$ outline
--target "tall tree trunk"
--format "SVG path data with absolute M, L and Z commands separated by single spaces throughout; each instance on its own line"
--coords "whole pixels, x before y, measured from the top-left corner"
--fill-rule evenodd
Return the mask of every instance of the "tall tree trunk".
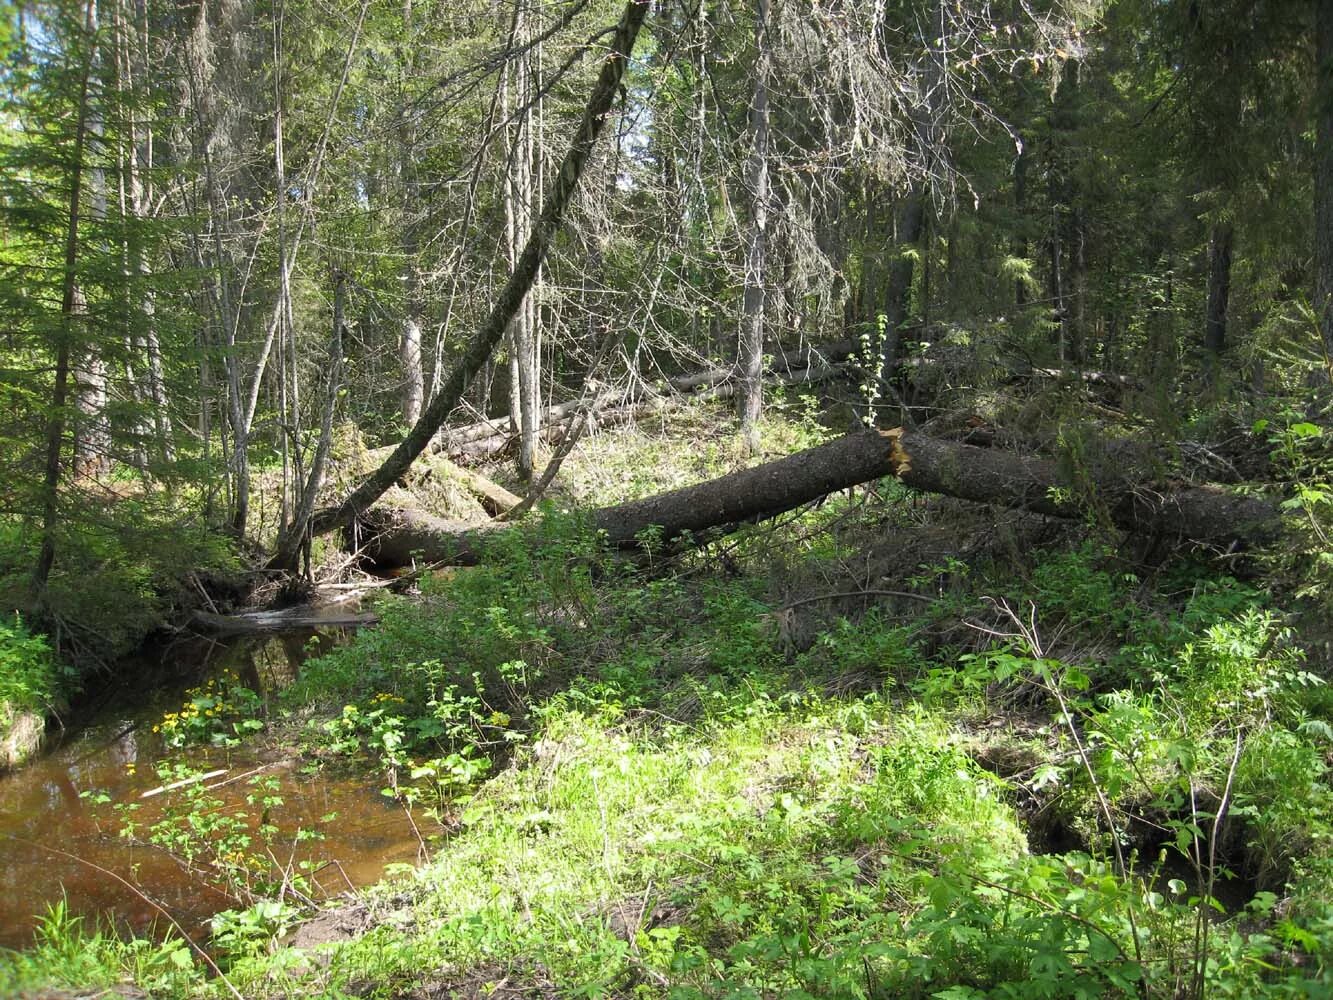
M 74 369 L 77 419 L 75 437 L 74 475 L 76 479 L 101 477 L 109 470 L 111 455 L 111 436 L 107 411 L 109 369 L 101 344 L 87 347 Z
M 1317 113 L 1314 172 L 1316 282 L 1315 293 L 1315 306 L 1320 325 L 1329 377 L 1333 380 L 1333 0 L 1315 0 Z
M 147 397 L 151 404 L 157 456 L 167 463 L 175 462 L 176 454 L 157 318 L 155 294 L 148 281 L 149 269 L 138 227 L 151 216 L 153 191 L 151 179 L 154 162 L 154 135 L 151 121 L 141 121 L 137 111 L 131 114 L 128 156 L 130 194 L 131 230 L 129 240 L 130 282 L 139 289 L 140 336 L 136 339 L 141 346 L 147 375 Z M 149 61 L 149 29 L 146 5 L 139 2 L 132 13 L 126 8 L 121 16 L 126 27 L 126 85 L 130 94 L 135 94 L 136 83 L 146 91 L 150 90 Z
M 409 299 L 417 298 L 419 303 L 419 279 L 410 280 L 408 312 L 402 323 L 400 339 L 400 362 L 402 373 L 401 415 L 404 423 L 410 426 L 419 418 L 424 399 L 424 381 L 422 363 L 421 330 L 419 305 L 414 307 Z M 414 271 L 416 265 L 408 264 Z
M 328 372 L 319 440 L 308 475 L 298 494 L 295 513 L 279 539 L 276 552 L 268 568 L 295 572 L 300 558 L 304 553 L 306 576 L 310 575 L 309 543 L 310 539 L 309 524 L 318 494 L 322 487 L 332 442 L 333 419 L 341 384 L 342 358 L 342 334 L 345 323 L 345 274 L 338 272 L 333 275 L 334 289 L 333 316 L 328 361 Z
M 1160 265 L 1164 276 L 1164 292 L 1160 302 L 1154 301 L 1148 315 L 1149 347 L 1146 368 L 1152 387 L 1156 391 L 1164 391 L 1175 378 L 1177 349 L 1174 310 L 1174 261 L 1167 255 Z
M 1226 345 L 1227 312 L 1230 289 L 1234 229 L 1230 223 L 1221 222 L 1213 225 L 1210 235 L 1209 248 L 1209 274 L 1206 309 L 1204 341 L 1210 378 L 1215 377 L 1219 363 L 1219 358 Z
M 1018 260 L 1026 259 L 1028 254 L 1028 244 L 1025 234 L 1025 218 L 1027 191 L 1027 177 L 1030 158 L 1026 145 L 1020 136 L 1018 153 L 1014 163 L 1014 207 L 1015 213 L 1014 234 L 1011 245 L 1011 255 Z M 1027 303 L 1027 285 L 1024 276 L 1020 275 L 1014 279 L 1014 305 L 1021 310 Z
M 132 100 L 133 78 L 130 68 L 132 40 L 132 27 L 125 0 L 117 0 L 112 10 L 116 111 L 122 122 L 116 144 L 117 214 L 120 269 L 120 311 L 119 324 L 124 353 L 123 360 L 125 383 L 134 407 L 130 461 L 141 474 L 148 474 L 148 443 L 153 440 L 153 429 L 145 408 L 150 396 L 147 379 L 139 374 L 137 359 L 145 355 L 143 336 L 132 317 L 136 309 L 134 298 L 138 267 L 134 264 L 131 244 L 137 240 L 133 220 L 138 218 L 139 204 L 135 159 L 137 155 L 137 122 Z
M 111 429 L 107 410 L 109 369 L 102 337 L 91 337 L 83 346 L 74 365 L 77 419 L 74 436 L 74 478 L 102 476 L 109 470 L 111 458 Z M 101 165 L 103 160 L 105 125 L 95 92 L 89 94 L 89 109 L 85 139 L 90 162 L 86 169 L 88 177 L 88 219 L 104 230 L 108 214 L 108 198 L 105 169 Z M 95 81 L 101 57 L 100 48 L 92 54 L 92 74 Z M 90 83 L 90 90 L 95 89 L 95 84 Z
M 284 3 L 280 0 L 274 5 L 272 33 L 274 160 L 275 200 L 279 270 L 279 283 L 275 335 L 279 349 L 279 408 L 284 426 L 279 428 L 282 460 L 282 486 L 280 502 L 279 535 L 288 530 L 293 495 L 299 492 L 298 482 L 302 468 L 299 369 L 291 283 L 292 262 L 288 252 L 288 234 L 286 210 L 288 185 L 286 173 L 284 120 Z
M 506 252 L 510 275 L 515 272 L 522 249 L 522 235 L 519 229 L 519 213 L 514 175 L 517 143 L 513 126 L 510 122 L 512 116 L 510 68 L 507 64 L 501 75 L 499 99 L 502 120 L 509 124 L 505 125 L 509 136 L 506 150 L 508 159 L 503 184 Z M 520 388 L 520 342 L 517 328 L 526 321 L 526 294 L 519 308 L 510 320 L 504 336 L 508 376 L 507 389 L 510 432 L 519 435 L 522 419 L 522 400 Z M 511 45 L 517 45 L 517 23 L 511 37 Z
M 937 0 L 929 24 L 918 22 L 918 42 L 926 49 L 926 62 L 920 77 L 921 82 L 910 115 L 921 165 L 894 216 L 898 253 L 890 268 L 884 308 L 886 323 L 882 350 L 884 378 L 891 378 L 899 365 L 902 349 L 902 328 L 908 317 L 915 271 L 914 256 L 928 262 L 930 249 L 922 243 L 928 232 L 927 203 L 933 191 L 950 190 L 952 170 L 941 114 L 945 99 L 948 58 L 945 48 L 949 16 L 946 0 Z M 929 312 L 928 288 L 922 298 L 923 312 Z M 919 251 L 915 255 L 907 249 Z
M 612 106 L 649 6 L 647 0 L 629 0 L 613 35 L 598 78 L 592 90 L 578 130 L 554 180 L 551 191 L 517 265 L 495 303 L 486 321 L 473 337 L 450 377 L 400 444 L 377 470 L 366 477 L 337 507 L 318 513 L 312 520 L 313 533 L 321 533 L 351 522 L 403 475 L 428 444 L 461 399 L 473 379 L 490 356 L 531 287 L 575 193 L 584 168 Z
M 1052 202 L 1049 241 L 1050 269 L 1050 294 L 1056 322 L 1055 335 L 1058 364 L 1063 367 L 1066 359 L 1068 336 L 1068 310 L 1065 294 L 1062 265 L 1063 253 L 1059 212 L 1056 202 L 1057 194 L 1052 180 Z
M 762 410 L 762 381 L 768 215 L 770 198 L 768 154 L 769 140 L 768 82 L 771 58 L 769 36 L 770 0 L 757 0 L 755 19 L 755 37 L 756 53 L 754 91 L 749 115 L 752 144 L 745 171 L 745 181 L 751 209 L 746 245 L 742 314 L 738 342 L 737 371 L 739 384 L 738 403 L 741 436 L 747 451 L 755 455 L 759 449 L 758 423 Z
M 42 496 L 42 540 L 32 579 L 33 589 L 39 601 L 44 603 L 46 586 L 55 560 L 58 519 L 62 445 L 65 431 L 65 410 L 68 394 L 72 345 L 82 304 L 77 273 L 79 250 L 82 175 L 89 111 L 89 85 L 95 50 L 96 0 L 86 0 L 83 38 L 84 52 L 69 175 L 67 179 L 68 202 L 61 315 L 55 363 L 52 403 L 46 430 L 45 463 Z
M 529 290 L 511 326 L 512 347 L 516 364 L 519 435 L 518 476 L 523 482 L 530 481 L 534 471 L 540 401 L 537 356 L 537 301 L 533 290 Z M 510 158 L 510 181 L 515 233 L 515 260 L 518 255 L 518 248 L 529 238 L 536 199 L 533 168 L 534 157 L 535 95 L 531 62 L 532 54 L 529 50 L 519 58 L 515 67 L 515 99 L 519 109 Z M 523 1 L 516 12 L 515 35 L 525 48 L 531 39 L 526 7 Z M 532 282 L 535 288 L 541 281 L 541 264 Z
M 194 120 L 192 157 L 202 165 L 202 179 L 208 215 L 206 240 L 211 244 L 212 260 L 207 260 L 202 242 L 195 245 L 201 269 L 210 272 L 210 296 L 216 333 L 208 347 L 222 352 L 223 380 L 219 390 L 224 397 L 224 417 L 232 432 L 231 454 L 226 455 L 225 426 L 220 435 L 229 473 L 231 532 L 242 537 L 248 522 L 249 483 L 248 434 L 236 339 L 240 316 L 231 281 L 232 273 L 224 230 L 227 226 L 226 200 L 218 164 L 212 150 L 214 135 L 218 128 L 211 104 L 218 73 L 214 63 L 214 47 L 208 20 L 208 5 L 200 3 L 186 45 L 188 100 Z
M 400 164 L 402 197 L 405 310 L 400 332 L 399 355 L 402 372 L 401 415 L 405 424 L 410 427 L 419 418 L 424 399 L 421 334 L 422 304 L 421 276 L 418 258 L 420 198 L 416 157 L 417 130 L 407 93 L 408 82 L 415 77 L 415 47 L 413 41 L 413 0 L 404 0 L 402 10 L 404 37 L 406 41 L 402 48 L 403 78 L 400 102 Z
M 909 316 L 915 265 L 914 251 L 918 249 L 925 227 L 925 194 L 923 186 L 918 183 L 897 207 L 895 215 L 896 254 L 890 265 L 883 306 L 886 321 L 882 351 L 884 378 L 892 378 L 901 359 L 902 343 L 902 330 Z
M 1069 360 L 1075 365 L 1081 365 L 1086 361 L 1087 347 L 1087 296 L 1088 277 L 1087 254 L 1087 236 L 1088 230 L 1085 213 L 1081 204 L 1075 204 L 1072 213 L 1071 281 L 1073 306 L 1070 328 Z

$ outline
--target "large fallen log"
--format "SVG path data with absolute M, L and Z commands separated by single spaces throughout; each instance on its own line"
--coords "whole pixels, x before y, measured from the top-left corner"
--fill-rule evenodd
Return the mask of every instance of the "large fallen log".
M 663 540 L 727 530 L 792 509 L 836 491 L 890 476 L 917 490 L 1065 518 L 1101 518 L 1122 529 L 1221 546 L 1260 544 L 1277 539 L 1282 527 L 1277 505 L 1260 498 L 1237 495 L 1213 486 L 1112 482 L 1099 485 L 1093 505 L 1080 501 L 1054 462 L 934 439 L 900 429 L 858 432 L 791 456 L 671 492 L 593 511 L 592 522 L 616 548 L 638 547 L 646 530 Z M 419 512 L 377 510 L 363 517 L 361 542 L 368 557 L 382 565 L 403 565 L 415 560 L 473 563 L 486 537 L 509 526 L 450 523 Z
M 309 629 L 358 627 L 378 624 L 379 618 L 373 613 L 342 610 L 335 607 L 319 607 L 302 606 L 275 610 L 259 610 L 226 615 L 195 611 L 189 623 L 203 631 L 222 636 L 246 636 L 263 634 L 301 631 Z

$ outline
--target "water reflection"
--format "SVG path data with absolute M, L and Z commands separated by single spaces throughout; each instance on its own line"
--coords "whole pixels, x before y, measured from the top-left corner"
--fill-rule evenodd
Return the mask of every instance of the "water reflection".
M 105 792 L 113 803 L 140 803 L 137 822 L 159 819 L 171 796 L 140 797 L 161 784 L 153 764 L 165 758 L 184 760 L 199 770 L 225 769 L 210 793 L 225 800 L 228 808 L 244 809 L 249 786 L 237 777 L 257 768 L 277 779 L 284 803 L 271 813 L 293 860 L 337 861 L 314 876 L 316 891 L 332 893 L 379 878 L 385 863 L 416 860 L 418 844 L 401 807 L 382 796 L 376 778 L 348 779 L 302 773 L 296 760 L 267 759 L 253 748 L 168 750 L 152 728 L 163 713 L 178 709 L 187 690 L 226 670 L 234 671 L 245 685 L 267 697 L 293 682 L 307 656 L 329 649 L 340 637 L 334 631 L 304 632 L 253 639 L 179 643 L 126 675 L 141 678 L 137 689 L 120 693 L 52 752 L 0 781 L 0 946 L 21 947 L 30 941 L 35 916 L 64 894 L 71 912 L 107 918 L 119 928 L 143 932 L 160 917 L 149 896 L 191 932 L 202 931 L 210 914 L 235 904 L 215 887 L 193 876 L 162 850 L 135 845 L 117 836 L 119 823 L 111 807 L 91 804 L 81 793 Z M 319 828 L 324 840 L 296 845 L 296 828 Z M 107 872 L 134 882 L 144 896 L 132 892 Z

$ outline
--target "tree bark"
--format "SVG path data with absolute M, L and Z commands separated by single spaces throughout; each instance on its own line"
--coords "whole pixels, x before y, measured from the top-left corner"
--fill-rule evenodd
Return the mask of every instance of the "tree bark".
M 898 367 L 902 349 L 901 332 L 908 318 L 914 274 L 914 257 L 911 251 L 917 249 L 924 228 L 925 210 L 925 194 L 922 185 L 916 185 L 897 208 L 896 223 L 896 255 L 890 264 L 883 308 L 886 319 L 882 349 L 883 377 L 891 380 Z
M 648 10 L 647 0 L 629 0 L 610 44 L 609 52 L 592 92 L 578 130 L 553 183 L 552 189 L 521 258 L 480 330 L 474 336 L 449 379 L 411 430 L 385 462 L 365 479 L 336 507 L 318 512 L 311 522 L 315 535 L 352 522 L 358 513 L 368 509 L 411 465 L 423 451 L 466 392 L 468 386 L 490 356 L 513 316 L 517 313 L 562 222 L 565 211 L 577 188 L 579 179 L 619 89 L 626 65 Z
M 1062 267 L 1062 253 L 1061 224 L 1056 199 L 1055 182 L 1052 178 L 1050 182 L 1051 192 L 1051 227 L 1049 239 L 1050 273 L 1050 296 L 1057 325 L 1054 331 L 1058 364 L 1063 367 L 1067 361 L 1068 323 L 1068 311 L 1065 296 Z M 1053 171 L 1051 177 L 1055 176 Z
M 1018 139 L 1018 149 L 1013 168 L 1014 178 L 1013 194 L 1015 215 L 1014 232 L 1011 245 L 1011 256 L 1017 260 L 1025 260 L 1028 255 L 1028 246 L 1025 231 L 1025 223 L 1027 207 L 1027 178 L 1030 156 L 1023 138 Z M 1021 274 L 1014 279 L 1014 304 L 1017 309 L 1022 310 L 1027 304 L 1027 283 Z
M 1329 377 L 1333 380 L 1333 0 L 1315 0 L 1316 52 L 1316 128 L 1314 174 L 1316 284 L 1315 291 L 1315 307 L 1323 342 L 1324 358 Z
M 400 142 L 400 166 L 403 233 L 405 312 L 400 331 L 399 354 L 402 373 L 401 415 L 405 424 L 411 426 L 419 419 L 424 399 L 424 382 L 421 339 L 422 293 L 419 261 L 420 189 L 416 164 L 417 133 L 413 110 L 407 95 L 408 81 L 415 77 L 415 47 L 411 43 L 414 21 L 412 0 L 404 0 L 402 7 L 403 35 L 407 42 L 400 49 L 403 76 L 399 110 Z
M 74 479 L 97 478 L 109 472 L 111 462 L 111 428 L 107 411 L 109 368 L 101 338 L 88 338 L 73 366 L 77 420 L 74 429 Z M 89 99 L 85 141 L 89 162 L 85 167 L 88 181 L 87 218 L 96 226 L 105 226 L 108 214 L 108 201 L 105 168 L 101 165 L 105 152 L 105 126 L 98 101 Z M 99 73 L 102 60 L 101 48 L 94 47 L 91 57 L 91 73 Z M 98 29 L 94 13 L 94 30 Z
M 108 365 L 101 346 L 89 346 L 74 367 L 77 419 L 75 437 L 74 479 L 99 478 L 109 471 L 111 463 L 111 431 L 107 413 L 108 395 Z
M 408 267 L 411 274 L 408 281 L 409 313 L 402 322 L 400 340 L 400 362 L 403 376 L 401 402 L 401 415 L 405 424 L 412 425 L 420 416 L 424 394 L 424 384 L 422 364 L 421 329 L 418 319 L 420 309 L 411 301 L 417 297 L 416 288 L 418 282 L 415 262 L 409 262 Z
M 757 454 L 759 447 L 758 423 L 762 410 L 762 367 L 765 302 L 765 277 L 768 233 L 769 189 L 768 149 L 769 141 L 768 80 L 770 58 L 768 28 L 770 0 L 758 0 L 755 18 L 756 59 L 753 98 L 750 110 L 752 145 L 744 173 L 751 209 L 745 256 L 743 304 L 737 351 L 738 403 L 741 436 L 748 454 Z
M 89 47 L 83 61 L 68 188 L 68 208 L 65 245 L 61 320 L 56 354 L 52 403 L 46 431 L 43 491 L 42 540 L 32 579 L 33 590 L 40 601 L 44 600 L 46 587 L 55 560 L 61 471 L 61 454 L 65 428 L 65 410 L 69 389 L 71 348 L 76 320 L 82 305 L 77 273 L 80 245 L 80 223 L 82 174 L 87 128 L 90 79 L 95 52 L 96 0 L 86 0 L 83 44 Z
M 520 481 L 527 482 L 533 476 L 540 416 L 537 297 L 530 288 L 511 328 L 517 371 L 520 440 L 517 471 Z M 534 182 L 535 130 L 538 124 L 534 109 L 536 99 L 533 81 L 532 52 L 527 52 L 518 61 L 515 74 L 515 96 L 522 109 L 516 128 L 515 143 L 511 151 L 514 227 L 519 241 L 525 241 L 530 237 L 537 194 Z M 529 41 L 527 11 L 521 3 L 516 15 L 516 34 L 522 45 Z M 534 289 L 541 289 L 541 266 L 539 262 L 533 281 Z
M 157 321 L 155 293 L 149 280 L 149 266 L 136 225 L 131 228 L 129 239 L 130 285 L 141 287 L 139 305 L 141 333 L 135 339 L 142 347 L 147 374 L 146 398 L 151 400 L 157 457 L 168 464 L 176 460 L 176 452 Z M 141 121 L 137 111 L 130 114 L 127 163 L 131 211 L 135 220 L 149 219 L 153 213 L 154 130 L 151 120 Z M 126 92 L 133 93 L 136 84 L 152 95 L 152 82 L 148 70 L 149 62 L 146 6 L 136 5 L 134 13 L 125 8 L 120 16 L 126 49 Z
M 591 520 L 614 548 L 635 549 L 650 528 L 659 542 L 727 530 L 787 511 L 841 489 L 892 475 L 914 489 L 1066 519 L 1085 519 L 1095 514 L 1124 530 L 1164 534 L 1184 540 L 1220 545 L 1269 543 L 1280 535 L 1281 523 L 1277 505 L 1262 499 L 1231 494 L 1217 487 L 1168 485 L 1155 488 L 1123 481 L 1102 484 L 1093 510 L 1072 498 L 1067 481 L 1054 462 L 939 440 L 900 429 L 859 432 L 774 462 L 742 470 L 702 484 L 592 512 Z M 498 525 L 458 525 L 414 511 L 375 511 L 364 522 L 368 557 L 384 565 L 404 565 L 415 557 L 429 561 L 476 562 L 485 539 L 502 528 Z
M 1218 360 L 1226 345 L 1227 308 L 1229 299 L 1234 229 L 1230 223 L 1218 223 L 1213 226 L 1210 237 L 1209 256 L 1209 275 L 1204 342 L 1211 373 L 1215 374 Z
M 1073 307 L 1069 361 L 1075 365 L 1080 366 L 1085 363 L 1087 352 L 1088 246 L 1088 226 L 1081 202 L 1073 207 L 1071 223 L 1073 245 L 1071 249 L 1071 279 Z
M 293 572 L 297 571 L 299 557 L 304 553 L 306 576 L 310 576 L 308 527 L 318 493 L 322 485 L 332 443 L 333 419 L 341 386 L 346 280 L 342 273 L 335 273 L 332 330 L 329 349 L 328 376 L 319 438 L 308 476 L 296 499 L 296 510 L 290 523 L 284 526 L 268 568 Z

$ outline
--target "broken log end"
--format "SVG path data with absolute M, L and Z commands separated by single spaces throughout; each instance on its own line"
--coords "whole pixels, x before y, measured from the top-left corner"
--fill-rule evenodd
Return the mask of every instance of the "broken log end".
M 904 431 L 902 427 L 896 427 L 891 429 L 878 431 L 879 435 L 888 441 L 890 449 L 888 460 L 893 475 L 900 478 L 906 473 L 912 471 L 911 458 L 904 445 Z

